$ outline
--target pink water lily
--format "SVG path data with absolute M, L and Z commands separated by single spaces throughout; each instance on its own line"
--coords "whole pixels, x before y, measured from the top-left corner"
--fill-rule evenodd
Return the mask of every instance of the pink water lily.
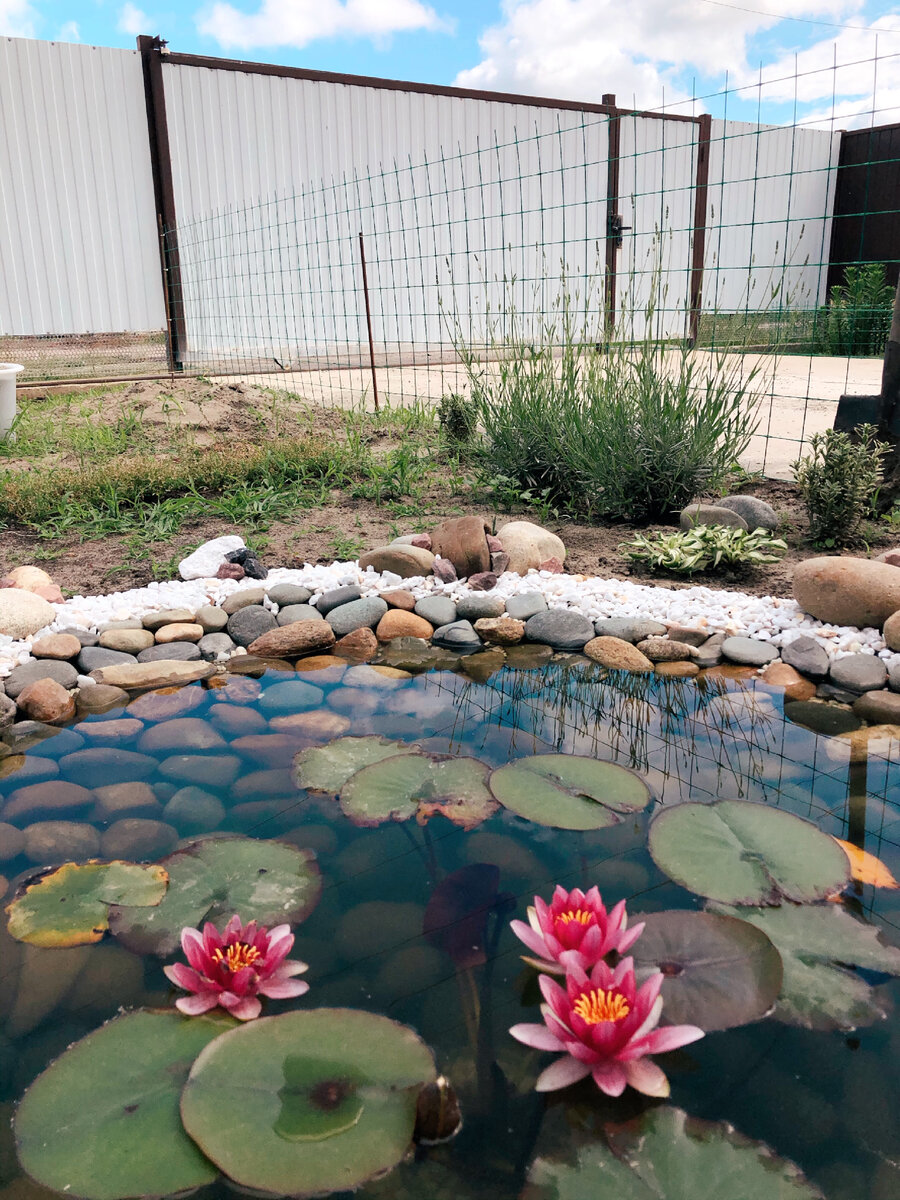
M 602 1091 L 612 1097 L 621 1095 L 627 1085 L 651 1097 L 666 1097 L 670 1086 L 664 1073 L 648 1056 L 682 1047 L 704 1036 L 702 1029 L 691 1025 L 657 1028 L 663 1005 L 660 990 L 664 976 L 657 972 L 637 989 L 632 958 L 624 958 L 614 969 L 599 961 L 588 975 L 575 964 L 567 972 L 565 988 L 547 975 L 540 976 L 540 987 L 546 1003 L 540 1007 L 545 1024 L 519 1024 L 509 1030 L 513 1037 L 530 1047 L 564 1054 L 540 1074 L 535 1087 L 539 1092 L 560 1089 L 590 1075 Z
M 542 970 L 560 974 L 572 963 L 587 971 L 612 951 L 625 954 L 644 930 L 643 922 L 627 929 L 626 901 L 620 901 L 608 913 L 596 885 L 586 893 L 577 888 L 569 892 L 557 885 L 550 905 L 535 895 L 534 907 L 528 909 L 529 924 L 517 919 L 511 922 L 512 931 L 538 958 L 533 964 Z
M 190 927 L 182 929 L 181 945 L 190 966 L 178 963 L 164 968 L 166 976 L 178 987 L 193 994 L 176 1000 L 176 1007 L 186 1015 L 195 1016 L 220 1006 L 240 1020 L 254 1019 L 261 1011 L 260 995 L 278 999 L 299 997 L 309 990 L 309 984 L 293 978 L 309 969 L 306 963 L 286 958 L 295 940 L 288 924 L 282 924 L 269 930 L 253 921 L 243 927 L 239 915 L 234 915 L 221 934 L 211 922 L 205 925 L 203 931 Z

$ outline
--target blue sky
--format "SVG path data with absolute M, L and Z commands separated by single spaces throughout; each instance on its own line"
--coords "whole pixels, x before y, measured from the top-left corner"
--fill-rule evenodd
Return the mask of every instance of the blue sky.
M 137 31 L 164 36 L 173 50 L 361 74 L 595 101 L 605 92 L 615 92 L 620 102 L 645 107 L 691 107 L 691 96 L 708 97 L 697 107 L 721 114 L 724 101 L 715 95 L 729 79 L 728 114 L 745 119 L 791 121 L 796 103 L 799 119 L 847 127 L 900 119 L 900 3 L 893 0 L 635 0 L 306 0 L 73 0 L 0 0 L 0 33 L 132 48 Z M 765 85 L 759 92 L 760 68 Z

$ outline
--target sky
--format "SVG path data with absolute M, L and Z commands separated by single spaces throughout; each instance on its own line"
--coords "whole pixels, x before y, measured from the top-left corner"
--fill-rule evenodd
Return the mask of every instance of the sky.
M 477 0 L 179 0 L 0 0 L 0 34 L 133 49 L 138 32 L 165 37 L 171 50 L 357 74 L 586 101 L 614 92 L 620 104 L 646 109 L 711 113 L 746 120 L 858 127 L 900 121 L 900 3 L 896 0 Z

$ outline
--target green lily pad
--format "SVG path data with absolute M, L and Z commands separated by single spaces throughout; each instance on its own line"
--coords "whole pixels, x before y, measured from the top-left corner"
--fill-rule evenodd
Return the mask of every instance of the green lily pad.
M 99 942 L 106 933 L 111 905 L 122 904 L 145 908 L 158 905 L 166 893 L 168 878 L 165 868 L 159 865 L 146 866 L 118 860 L 110 862 L 65 863 L 61 866 L 39 872 L 23 881 L 7 908 L 9 933 L 17 940 L 46 948 L 71 947 Z
M 622 1200 L 775 1200 L 822 1200 L 822 1195 L 792 1162 L 776 1156 L 762 1143 L 751 1141 L 724 1122 L 710 1123 L 694 1119 L 678 1108 L 662 1106 L 648 1111 L 635 1121 L 607 1129 L 606 1140 L 578 1140 L 565 1157 L 538 1157 L 531 1165 L 521 1200 L 599 1200 L 600 1196 Z
M 256 1020 L 221 1037 L 198 1056 L 182 1094 L 181 1111 L 185 1129 L 223 1172 L 240 1185 L 288 1196 L 310 1196 L 352 1189 L 392 1168 L 403 1158 L 413 1138 L 418 1092 L 436 1077 L 432 1053 L 412 1030 L 378 1015 L 353 1010 L 321 1008 Z
M 852 966 L 893 975 L 900 975 L 900 949 L 885 944 L 878 929 L 855 918 L 839 903 L 814 906 L 787 905 L 777 908 L 742 908 L 737 910 L 712 905 L 714 912 L 731 913 L 761 929 L 778 949 L 784 964 L 783 982 L 774 1016 L 787 1023 L 817 1030 L 847 1030 L 871 1024 L 887 1016 L 887 1009 L 874 988 L 852 970 Z
M 379 735 L 359 737 L 339 737 L 324 746 L 309 748 L 298 753 L 294 760 L 293 772 L 296 785 L 300 788 L 337 794 L 354 773 L 362 769 L 391 757 L 414 753 L 417 748 L 407 743 L 389 740 Z
M 423 823 L 430 815 L 441 814 L 464 828 L 472 828 L 489 817 L 498 807 L 487 784 L 490 768 L 475 758 L 438 755 L 405 754 L 390 757 L 360 770 L 350 777 L 340 793 L 340 809 L 357 825 L 374 826 L 389 820 L 406 820 L 416 815 Z
M 809 821 L 764 804 L 732 800 L 720 800 L 709 804 L 689 802 L 659 811 L 650 825 L 648 849 L 658 867 L 684 888 L 722 903 L 744 905 L 778 905 L 784 898 L 805 904 L 842 891 L 850 879 L 849 859 L 838 844 Z
M 774 1006 L 783 982 L 781 955 L 764 932 L 748 922 L 732 917 L 684 909 L 633 916 L 645 923 L 645 929 L 631 951 L 639 979 L 660 970 L 665 976 L 662 988 L 665 1021 L 674 1024 L 694 1024 L 707 1031 L 722 1030 L 756 1021 L 766 1016 Z
M 317 904 L 321 891 L 321 877 L 313 852 L 273 841 L 236 837 L 198 839 L 161 861 L 170 879 L 165 899 L 154 909 L 123 906 L 110 909 L 109 926 L 114 936 L 133 953 L 168 956 L 177 949 L 184 926 L 199 927 L 205 920 L 220 924 L 238 913 L 244 922 L 254 920 L 266 925 L 303 921 Z
M 524 757 L 497 769 L 491 774 L 490 787 L 497 800 L 506 808 L 529 821 L 556 828 L 575 830 L 599 829 L 619 823 L 622 814 L 644 810 L 650 799 L 650 792 L 643 780 L 635 773 L 618 765 L 582 756 L 563 754 L 547 754 Z
M 140 1011 L 119 1016 L 73 1045 L 35 1080 L 20 1102 L 15 1119 L 15 1137 L 21 1167 L 38 1183 L 62 1193 L 91 1200 L 125 1200 L 132 1197 L 165 1196 L 206 1185 L 216 1179 L 217 1171 L 183 1130 L 179 1112 L 180 1092 L 199 1051 L 236 1023 L 230 1017 L 185 1017 L 175 1012 Z

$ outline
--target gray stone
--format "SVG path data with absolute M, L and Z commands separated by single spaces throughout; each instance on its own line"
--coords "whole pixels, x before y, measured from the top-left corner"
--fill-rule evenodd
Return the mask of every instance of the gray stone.
M 101 836 L 101 854 L 106 859 L 153 860 L 172 851 L 178 840 L 178 830 L 171 825 L 158 820 L 134 817 L 128 817 L 115 821 Z
M 29 720 L 22 720 L 4 730 L 1 736 L 3 743 L 16 753 L 22 753 L 44 741 L 56 736 L 61 732 L 59 728 L 39 721 Z
M 195 784 L 219 788 L 228 786 L 236 779 L 241 767 L 241 761 L 237 756 L 226 754 L 177 754 L 166 758 L 160 763 L 159 771 L 166 779 L 176 781 L 179 785 Z
M 900 664 L 898 664 L 891 669 L 889 674 L 888 685 L 891 690 L 898 692 L 900 692 Z
M 325 695 L 322 689 L 300 680 L 288 680 L 268 686 L 262 693 L 257 703 L 260 710 L 268 716 L 298 712 L 316 708 L 323 704 Z
M 92 807 L 95 801 L 94 792 L 79 785 L 57 779 L 20 787 L 11 792 L 3 807 L 2 815 L 4 821 L 21 825 L 48 818 L 58 818 L 67 819 Z
M 96 804 L 91 816 L 93 820 L 104 823 L 109 823 L 126 818 L 156 818 L 161 812 L 162 807 L 150 786 L 145 782 L 132 782 L 94 788 Z
M 268 598 L 280 608 L 297 605 L 306 605 L 312 596 L 312 592 L 304 587 L 291 584 L 278 584 L 268 589 L 267 594 Z
M 746 524 L 748 529 L 753 530 L 760 528 L 770 531 L 777 530 L 779 523 L 777 513 L 768 503 L 753 496 L 745 495 L 734 495 L 718 501 L 718 507 L 728 509 L 742 517 Z
M 673 623 L 667 626 L 667 635 L 672 640 L 698 648 L 709 640 L 710 635 L 707 629 L 694 626 L 684 626 Z
M 270 611 L 258 605 L 251 605 L 242 609 L 230 616 L 226 628 L 227 632 L 238 645 L 246 647 L 259 637 L 276 627 L 276 619 Z
M 721 652 L 728 661 L 742 665 L 762 666 L 778 658 L 778 650 L 768 642 L 761 641 L 748 637 L 727 637 L 722 643 Z
M 56 761 L 48 757 L 30 754 L 26 757 L 22 756 L 19 764 L 5 776 L 2 783 L 5 788 L 21 786 L 30 783 L 35 783 L 58 777 L 60 773 L 60 768 Z
M 0 862 L 9 862 L 23 852 L 25 843 L 24 834 L 19 829 L 8 823 L 0 821 Z
M 96 684 L 92 686 L 82 687 L 79 691 L 77 699 L 78 714 L 103 714 L 115 709 L 123 708 L 128 703 L 129 695 L 124 689 L 112 687 L 108 685 Z
M 203 659 L 211 662 L 224 660 L 230 656 L 235 647 L 233 639 L 227 634 L 223 632 L 206 633 L 196 645 Z
M 457 618 L 473 622 L 479 619 L 489 617 L 499 617 L 505 610 L 505 602 L 503 597 L 490 594 L 481 593 L 464 595 L 457 603 Z
M 3 692 L 0 696 L 0 729 L 4 729 L 11 725 L 15 720 L 17 712 L 17 708 L 15 702 Z
M 323 616 L 336 608 L 360 599 L 362 595 L 360 588 L 354 585 L 350 585 L 328 591 L 319 596 L 316 602 L 316 607 Z
M 528 641 L 542 643 L 559 650 L 583 650 L 584 646 L 595 636 L 594 624 L 583 614 L 574 610 L 560 609 L 550 609 L 546 612 L 537 613 L 526 622 L 525 636 Z
M 362 628 L 374 628 L 387 611 L 388 605 L 379 597 L 368 597 L 354 600 L 328 610 L 326 618 L 334 631 L 336 637 L 342 637 Z
M 780 656 L 783 661 L 808 678 L 815 680 L 824 679 L 828 674 L 831 660 L 824 648 L 814 638 L 802 636 L 781 647 Z
M 198 609 L 194 616 L 194 622 L 202 627 L 206 633 L 219 632 L 227 626 L 228 615 L 221 607 L 208 605 Z
M 131 630 L 140 630 L 144 628 L 141 618 L 128 618 L 126 619 L 116 620 L 104 623 L 98 626 L 98 634 L 101 635 L 106 632 L 112 631 Z
M 436 646 L 458 651 L 465 651 L 479 649 L 482 644 L 481 640 L 471 623 L 466 620 L 458 620 L 436 628 L 432 636 L 432 642 Z
M 810 700 L 785 703 L 783 711 L 786 719 L 820 734 L 833 736 L 854 731 L 862 726 L 859 718 L 847 710 L 831 704 Z
M 144 780 L 157 770 L 157 760 L 145 754 L 109 747 L 97 747 L 80 750 L 65 756 L 60 760 L 58 770 L 63 778 L 88 787 Z
M 91 825 L 66 821 L 47 821 L 31 824 L 24 831 L 25 843 L 24 856 L 33 864 L 43 866 L 65 861 L 83 861 L 98 857 L 100 852 L 100 835 Z
M 711 636 L 697 648 L 697 654 L 692 660 L 697 667 L 702 669 L 717 665 L 722 659 L 722 647 L 727 635 L 720 632 Z
M 5 681 L 5 688 L 7 696 L 13 699 L 18 697 L 24 688 L 37 681 L 48 678 L 52 679 L 66 689 L 74 688 L 77 684 L 78 672 L 72 664 L 65 661 L 49 659 L 28 661 L 14 668 Z
M 716 525 L 748 529 L 746 521 L 733 510 L 710 504 L 694 503 L 682 510 L 679 519 L 680 530 L 687 531 L 697 525 Z
M 59 759 L 62 755 L 80 750 L 87 744 L 85 738 L 71 728 L 66 728 L 43 726 L 43 728 L 53 728 L 53 737 L 44 737 L 41 743 L 41 755 L 51 758 Z M 40 722 L 23 722 L 20 724 L 33 725 L 40 725 Z
M 141 623 L 145 629 L 154 632 L 168 624 L 179 623 L 194 623 L 194 611 L 187 608 L 174 608 L 145 614 Z
M 831 683 L 856 693 L 885 688 L 887 680 L 887 668 L 881 660 L 873 655 L 852 654 L 833 661 L 830 668 L 829 679 Z
M 73 636 L 77 638 L 83 648 L 97 645 L 99 638 L 97 634 L 85 628 L 77 627 L 68 627 L 57 632 L 60 634 L 65 634 Z
M 200 752 L 220 750 L 226 748 L 226 742 L 222 737 L 206 720 L 195 717 L 182 717 L 169 720 L 145 730 L 138 744 L 139 750 L 144 754 L 183 750 L 187 749 Z
M 96 669 L 123 664 L 137 664 L 137 658 L 133 655 L 96 646 L 83 648 L 77 659 L 78 668 L 81 673 L 87 674 Z
M 547 611 L 548 606 L 543 596 L 537 592 L 526 592 L 510 597 L 506 603 L 506 614 L 514 619 L 525 621 L 538 613 Z
M 427 620 L 436 628 L 451 624 L 457 620 L 457 608 L 455 603 L 446 596 L 435 595 L 424 597 L 418 600 L 414 607 L 415 613 Z
M 881 724 L 900 725 L 900 696 L 896 692 L 878 689 L 869 691 L 855 700 L 853 707 L 854 714 L 872 724 Z
M 172 642 L 152 646 L 139 652 L 136 659 L 140 663 L 163 661 L 197 661 L 201 659 L 201 652 L 197 643 L 183 642 Z
M 665 636 L 668 631 L 665 625 L 657 621 L 625 618 L 600 618 L 594 622 L 594 629 L 597 636 L 607 636 L 616 637 L 634 644 L 647 638 Z
M 282 607 L 276 617 L 277 624 L 281 626 L 299 621 L 316 620 L 325 620 L 322 614 L 317 608 L 307 604 L 296 604 Z
M 379 663 L 416 673 L 434 669 L 448 669 L 458 663 L 458 656 L 423 639 L 408 636 L 395 639 L 385 646 L 379 657 Z
M 840 704 L 853 705 L 859 697 L 859 694 L 826 682 L 818 685 L 816 691 L 816 696 L 818 699 L 834 701 Z
M 221 606 L 224 612 L 231 616 L 249 606 L 261 606 L 266 594 L 264 589 L 258 587 L 241 589 L 228 596 Z
M 208 832 L 218 827 L 225 818 L 226 812 L 224 805 L 217 797 L 199 787 L 190 786 L 178 790 L 166 804 L 163 811 L 163 820 L 176 826 L 183 835 Z

